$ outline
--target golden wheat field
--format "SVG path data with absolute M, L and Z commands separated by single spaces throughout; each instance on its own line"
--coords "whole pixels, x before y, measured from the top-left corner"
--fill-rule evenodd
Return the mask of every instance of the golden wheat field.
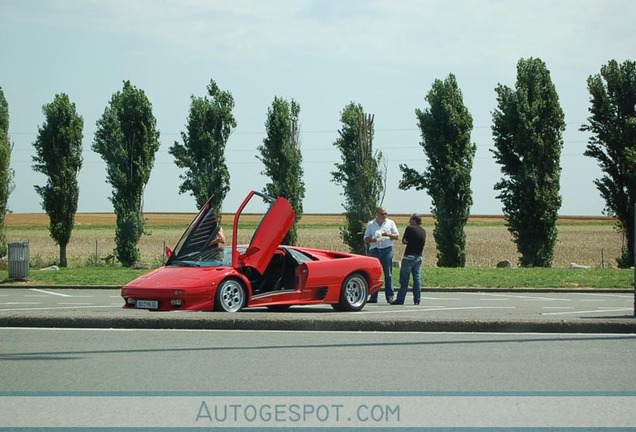
M 563 218 L 558 221 L 559 237 L 556 247 L 553 267 L 566 267 L 573 263 L 595 267 L 616 267 L 616 259 L 620 254 L 623 237 L 614 229 L 615 223 L 611 218 L 594 218 Z M 78 213 L 76 217 L 75 228 L 66 252 L 70 266 L 102 264 L 113 254 L 114 247 L 115 217 L 113 213 Z M 518 259 L 518 253 L 501 216 L 476 216 L 471 218 L 465 230 L 467 239 L 467 265 L 474 267 L 494 267 L 499 261 L 508 260 L 515 265 Z M 33 214 L 8 214 L 6 218 L 7 242 L 21 242 L 28 241 L 32 267 L 43 267 L 56 263 L 60 250 L 49 236 L 47 214 Z M 154 266 L 159 265 L 163 261 L 164 246 L 173 247 L 193 217 L 194 213 L 150 213 L 145 215 L 147 234 L 142 237 L 138 245 L 144 262 Z M 300 245 L 330 250 L 348 250 L 340 238 L 339 229 L 344 223 L 344 216 L 336 214 L 305 214 L 299 223 L 298 232 Z M 434 220 L 429 216 L 424 218 L 424 226 L 428 234 L 424 257 L 424 266 L 435 266 L 437 252 L 433 235 Z M 233 215 L 222 215 L 226 237 L 231 238 Z M 402 232 L 408 221 L 408 215 L 391 215 Z M 400 259 L 404 248 L 400 243 L 396 242 L 395 258 Z M 251 215 L 245 215 L 240 221 L 248 223 Z M 248 240 L 239 236 L 238 243 L 244 243 Z M 242 230 L 240 235 L 249 236 L 248 230 Z M 252 215 L 252 221 L 256 222 L 258 217 Z

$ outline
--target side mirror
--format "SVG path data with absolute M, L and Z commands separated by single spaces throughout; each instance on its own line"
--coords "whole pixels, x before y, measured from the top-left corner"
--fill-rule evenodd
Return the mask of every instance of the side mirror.
M 170 259 L 173 254 L 173 252 L 170 248 L 166 246 L 165 249 L 166 258 L 169 259 Z

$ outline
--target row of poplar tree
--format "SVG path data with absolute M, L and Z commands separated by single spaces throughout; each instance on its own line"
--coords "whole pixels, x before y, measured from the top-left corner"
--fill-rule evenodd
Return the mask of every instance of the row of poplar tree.
M 495 88 L 498 103 L 493 115 L 494 158 L 501 167 L 502 179 L 493 186 L 498 191 L 507 225 L 520 253 L 519 264 L 526 267 L 551 267 L 558 232 L 556 224 L 561 201 L 560 191 L 561 155 L 566 120 L 545 62 L 537 58 L 519 59 L 514 89 L 500 84 Z M 464 230 L 472 206 L 471 175 L 476 146 L 471 140 L 473 122 L 453 73 L 443 80 L 435 80 L 426 97 L 429 108 L 415 110 L 427 166 L 422 174 L 402 163 L 399 189 L 425 189 L 431 198 L 438 267 L 464 267 L 466 262 L 466 240 Z M 617 227 L 623 234 L 622 256 L 616 260 L 621 267 L 634 265 L 634 206 L 636 202 L 636 62 L 611 60 L 587 80 L 590 102 L 588 122 L 579 129 L 591 133 L 584 155 L 597 159 L 604 176 L 594 181 L 606 204 L 604 213 L 617 219 Z M 110 199 L 116 215 L 115 256 L 126 267 L 141 259 L 137 244 L 144 231 L 143 196 L 160 143 L 152 106 L 142 90 L 125 81 L 122 90 L 114 94 L 98 122 L 92 148 L 107 164 L 107 180 L 114 188 Z M 66 94 L 61 93 L 42 109 L 46 120 L 38 130 L 32 169 L 47 175 L 47 184 L 35 187 L 50 221 L 49 232 L 60 249 L 59 265 L 67 266 L 66 249 L 73 229 L 79 194 L 78 175 L 82 165 L 83 120 Z M 232 131 L 237 127 L 232 93 L 221 90 L 212 79 L 203 98 L 192 95 L 186 130 L 181 133 L 182 142 L 174 142 L 169 151 L 182 171 L 179 193 L 191 193 L 200 208 L 213 194 L 217 213 L 230 189 L 230 175 L 225 160 L 225 149 Z M 335 164 L 331 180 L 343 188 L 346 222 L 339 233 L 352 252 L 366 253 L 361 234 L 382 203 L 386 187 L 386 161 L 381 151 L 373 148 L 374 116 L 364 112 L 362 105 L 352 102 L 341 111 L 341 129 L 333 145 L 341 151 L 341 162 Z M 301 107 L 296 101 L 275 97 L 266 117 L 266 135 L 255 156 L 265 165 L 262 173 L 270 179 L 263 190 L 266 195 L 287 197 L 294 209 L 297 222 L 303 215 L 304 184 L 298 122 Z M 0 257 L 6 254 L 5 220 L 8 198 L 13 188 L 8 104 L 0 87 Z M 297 244 L 296 224 L 282 242 Z

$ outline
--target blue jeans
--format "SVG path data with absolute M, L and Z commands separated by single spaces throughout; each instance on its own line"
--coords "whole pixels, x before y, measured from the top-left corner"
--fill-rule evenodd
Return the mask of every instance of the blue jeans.
M 385 295 L 387 300 L 394 297 L 394 293 L 392 279 L 393 251 L 393 247 L 388 247 L 386 248 L 372 248 L 369 252 L 370 256 L 378 258 L 381 264 L 383 270 L 385 285 Z M 370 296 L 370 300 L 374 300 L 377 301 L 378 296 L 378 292 L 377 292 Z
M 400 286 L 396 300 L 396 303 L 403 304 L 407 293 L 409 280 L 411 275 L 413 276 L 413 298 L 415 303 L 419 303 L 421 300 L 421 275 L 422 257 L 415 255 L 408 255 L 403 257 L 401 262 L 400 277 L 399 276 Z

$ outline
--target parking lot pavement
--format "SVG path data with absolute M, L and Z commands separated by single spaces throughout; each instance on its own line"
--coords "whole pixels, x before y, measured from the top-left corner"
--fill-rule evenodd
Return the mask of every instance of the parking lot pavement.
M 102 290 L 86 289 L 31 288 L 17 288 L 13 289 L 4 289 L 0 290 L 0 313 L 10 311 L 33 311 L 37 310 L 44 311 L 69 310 L 80 309 L 103 308 L 121 308 L 123 302 L 118 289 L 106 289 Z
M 499 292 L 474 292 L 435 292 L 423 294 L 421 304 L 417 306 L 412 304 L 408 297 L 404 306 L 395 306 L 386 304 L 367 305 L 362 313 L 425 313 L 430 317 L 500 318 L 505 317 L 529 318 L 556 317 L 563 319 L 591 317 L 611 317 L 619 315 L 633 315 L 633 306 L 634 298 L 633 294 L 623 293 L 569 293 L 559 292 L 555 293 Z
M 423 331 L 526 331 L 549 332 L 603 332 L 636 333 L 636 319 L 634 315 L 634 294 L 629 292 L 573 292 L 425 291 L 420 305 L 414 305 L 409 294 L 405 305 L 390 305 L 381 300 L 376 304 L 368 304 L 362 311 L 351 313 L 337 313 L 328 305 L 293 307 L 286 312 L 273 312 L 263 308 L 246 310 L 239 314 L 216 313 L 176 312 L 159 313 L 142 310 L 123 310 L 119 289 L 71 289 L 26 287 L 0 289 L 0 326 L 105 327 L 192 328 L 255 328 L 328 330 Z

